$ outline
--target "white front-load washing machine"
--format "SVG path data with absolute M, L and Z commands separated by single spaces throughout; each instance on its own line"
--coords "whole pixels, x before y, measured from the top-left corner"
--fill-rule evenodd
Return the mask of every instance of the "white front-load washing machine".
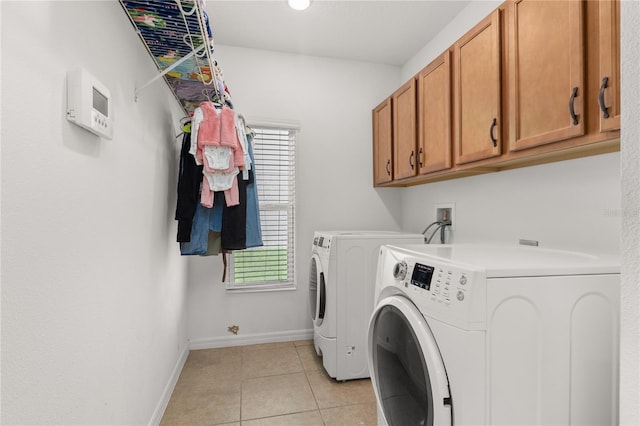
M 376 282 L 376 306 L 370 320 L 368 339 L 371 376 L 378 405 L 378 423 L 385 425 L 618 425 L 619 258 L 534 247 L 454 244 L 444 245 L 384 246 L 380 250 Z
M 424 238 L 423 234 L 415 234 L 381 231 L 317 231 L 314 235 L 309 276 L 309 301 L 314 330 L 314 344 L 317 353 L 322 356 L 323 365 L 328 374 L 337 380 L 345 380 L 369 377 L 367 357 L 367 331 L 368 323 L 374 304 L 374 288 L 379 249 L 382 244 L 418 244 L 423 242 Z

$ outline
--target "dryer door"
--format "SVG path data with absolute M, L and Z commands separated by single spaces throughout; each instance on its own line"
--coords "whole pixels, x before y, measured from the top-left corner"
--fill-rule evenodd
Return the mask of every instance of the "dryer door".
M 432 334 L 424 318 L 411 301 L 401 296 L 392 296 L 383 299 L 374 310 L 369 326 L 369 367 L 379 410 L 385 419 L 378 419 L 379 424 L 398 425 L 420 425 L 431 426 L 452 425 L 452 413 L 449 387 L 445 369 L 439 350 Z
M 325 281 L 320 259 L 318 255 L 314 254 L 311 259 L 309 278 L 309 300 L 311 313 L 313 322 L 317 326 L 321 325 L 323 321 L 325 313 L 326 297 L 326 290 Z

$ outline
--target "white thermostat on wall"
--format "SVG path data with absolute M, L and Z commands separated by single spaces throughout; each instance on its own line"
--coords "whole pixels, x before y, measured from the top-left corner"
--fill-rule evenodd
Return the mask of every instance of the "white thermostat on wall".
M 110 139 L 112 139 L 113 133 L 113 119 L 112 102 L 109 90 L 99 81 L 84 68 L 67 71 L 67 120 L 97 135 Z

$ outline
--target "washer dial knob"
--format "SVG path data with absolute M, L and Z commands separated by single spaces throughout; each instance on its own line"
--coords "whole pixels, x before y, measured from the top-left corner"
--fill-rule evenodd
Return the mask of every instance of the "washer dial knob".
M 394 267 L 393 274 L 394 278 L 399 281 L 401 281 L 405 279 L 407 272 L 408 267 L 406 262 L 403 259 L 403 261 L 396 263 Z

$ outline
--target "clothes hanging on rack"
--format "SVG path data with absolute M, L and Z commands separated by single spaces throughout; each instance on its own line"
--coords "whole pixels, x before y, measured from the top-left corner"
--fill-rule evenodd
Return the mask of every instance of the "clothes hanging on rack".
M 214 252 L 213 248 L 216 235 L 210 237 L 210 233 L 215 233 L 220 234 L 222 227 L 222 216 L 223 214 L 222 207 L 224 203 L 218 203 L 219 207 L 207 208 L 198 203 L 194 215 L 191 232 L 191 240 L 188 242 L 180 242 L 180 250 L 182 255 L 204 255 L 219 254 Z M 210 238 L 214 239 L 211 245 L 211 250 L 209 249 L 210 245 Z M 218 194 L 223 197 L 223 193 Z
M 199 105 L 203 118 L 199 124 L 196 148 L 196 158 L 203 163 L 204 167 L 203 189 L 201 195 L 201 202 L 208 207 L 213 206 L 213 191 L 224 191 L 227 206 L 233 206 L 239 203 L 239 191 L 236 176 L 241 168 L 245 167 L 244 153 L 241 146 L 236 128 L 236 119 L 234 111 L 226 106 L 216 109 L 212 102 L 204 102 Z
M 200 198 L 199 193 L 200 184 L 202 180 L 202 166 L 197 165 L 193 156 L 189 154 L 189 150 L 191 142 L 191 134 L 186 126 L 187 125 L 183 125 L 183 137 L 180 158 L 177 192 L 177 199 L 175 217 L 178 222 L 177 242 L 189 242 L 191 237 L 191 233 L 193 218 Z
M 221 67 L 213 57 L 214 47 L 210 18 L 204 8 L 204 0 L 187 1 L 183 0 L 164 1 L 150 0 L 119 0 L 127 15 L 161 74 L 136 89 L 136 100 L 140 90 L 162 77 L 188 114 L 193 113 L 190 130 L 183 129 L 178 182 L 178 193 L 175 218 L 178 222 L 177 240 L 183 255 L 211 255 L 229 250 L 262 245 L 255 183 L 250 182 L 252 165 L 244 133 L 244 124 L 239 125 Z M 199 134 L 214 132 L 213 143 L 204 142 L 199 150 Z M 210 123 L 207 117 L 212 113 L 220 114 L 220 121 Z M 218 140 L 215 128 L 206 126 L 221 126 Z M 232 144 L 227 141 L 231 134 L 236 134 Z M 199 126 L 205 124 L 201 132 Z
M 243 178 L 247 181 L 249 178 L 249 172 L 251 169 L 251 165 L 254 161 L 249 154 L 248 141 L 248 137 L 252 133 L 251 129 L 247 129 L 244 118 L 241 114 L 236 114 L 235 119 L 235 125 L 239 142 L 240 142 L 241 147 L 244 154 L 244 160 L 245 166 L 243 170 Z
M 260 216 L 258 204 L 258 194 L 255 176 L 254 158 L 251 134 L 247 135 L 247 149 L 252 169 L 248 171 L 248 178 L 246 187 L 247 195 L 246 231 L 246 247 L 249 248 L 263 246 L 262 233 L 260 223 Z
M 179 195 L 176 217 L 179 221 L 178 239 L 182 255 L 195 255 L 206 256 L 254 247 L 263 246 L 262 238 L 256 181 L 254 177 L 255 169 L 251 137 L 247 132 L 244 121 L 229 107 L 216 108 L 211 102 L 203 102 L 194 112 L 191 123 L 191 133 L 184 133 L 180 159 L 181 164 L 178 182 L 179 192 L 188 188 L 188 194 Z M 232 175 L 231 189 L 217 187 L 213 188 L 207 174 L 220 175 L 229 174 L 230 166 L 242 171 Z M 220 148 L 228 148 L 229 152 L 223 152 Z M 230 190 L 234 195 L 230 203 Z M 191 224 L 190 233 L 185 229 Z M 182 212 L 179 220 L 178 211 Z M 189 239 L 184 238 L 188 232 Z M 227 168 L 222 170 L 215 167 Z
M 241 175 L 237 175 L 235 179 L 237 183 L 239 198 L 239 204 L 232 206 L 224 206 L 222 218 L 221 247 L 225 251 L 243 250 L 247 248 L 246 243 L 246 230 L 247 202 L 246 181 L 243 180 Z

